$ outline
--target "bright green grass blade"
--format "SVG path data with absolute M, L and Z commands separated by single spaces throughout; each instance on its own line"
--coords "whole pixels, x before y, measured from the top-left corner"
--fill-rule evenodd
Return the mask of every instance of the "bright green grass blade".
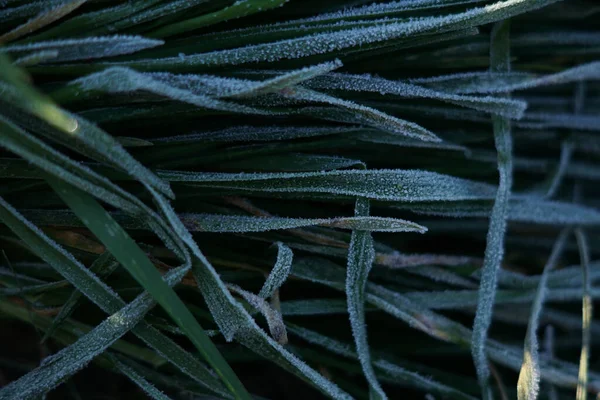
M 0 218 L 8 226 L 38 255 L 47 262 L 105 312 L 113 314 L 125 306 L 125 302 L 113 291 L 82 265 L 70 254 L 66 252 L 25 219 L 0 197 Z M 229 393 L 195 356 L 185 351 L 173 341 L 143 321 L 133 329 L 133 333 L 171 362 L 180 370 L 188 375 L 201 385 L 224 397 L 229 397 Z
M 353 230 L 348 253 L 346 283 L 346 293 L 351 326 L 356 348 L 363 372 L 370 386 L 370 397 L 377 399 L 388 399 L 386 395 L 378 381 L 373 369 L 367 336 L 364 307 L 365 299 L 365 289 L 369 273 L 372 267 L 375 256 L 372 236 L 369 232 Z M 370 204 L 368 199 L 357 198 L 355 206 L 355 217 L 365 217 L 369 215 Z
M 521 368 L 517 385 L 518 395 L 518 400 L 535 400 L 539 392 L 539 383 L 540 379 L 537 331 L 546 291 L 546 284 L 549 272 L 555 267 L 564 249 L 568 235 L 570 234 L 570 230 L 563 230 L 556 241 L 551 254 L 544 268 L 532 307 L 531 314 L 528 324 L 527 329 L 524 346 L 523 366 Z
M 192 342 L 236 397 L 242 399 L 250 397 L 231 369 L 189 310 L 172 289 L 164 283 L 158 270 L 154 267 L 145 254 L 113 218 L 89 195 L 63 182 L 50 178 L 49 183 L 57 193 L 82 220 L 87 227 L 105 244 L 111 253 L 151 295 L 166 311 Z

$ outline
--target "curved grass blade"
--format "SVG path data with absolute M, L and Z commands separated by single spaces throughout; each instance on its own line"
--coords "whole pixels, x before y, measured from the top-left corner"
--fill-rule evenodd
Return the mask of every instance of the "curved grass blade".
M 277 258 L 275 263 L 264 284 L 259 293 L 259 296 L 264 299 L 269 298 L 283 285 L 290 273 L 293 259 L 293 253 L 291 249 L 281 242 L 277 242 Z
M 324 76 L 313 79 L 305 84 L 311 88 L 320 89 L 366 92 L 372 92 L 384 95 L 392 95 L 407 98 L 421 98 L 437 100 L 505 117 L 518 119 L 522 117 L 527 106 L 525 102 L 506 98 L 467 96 L 456 95 L 434 90 L 413 84 L 389 80 L 368 75 L 358 75 L 331 73 Z
M 568 229 L 562 231 L 555 244 L 541 276 L 539 285 L 531 309 L 531 315 L 528 323 L 524 346 L 523 366 L 521 368 L 517 385 L 518 400 L 536 400 L 538 395 L 540 379 L 537 331 L 545 295 L 547 290 L 546 286 L 548 275 L 556 265 L 564 249 L 570 230 Z
M 348 252 L 346 283 L 346 292 L 349 317 L 355 344 L 363 372 L 369 384 L 371 397 L 377 399 L 388 399 L 386 395 L 378 381 L 372 366 L 370 352 L 367 337 L 364 306 L 365 300 L 365 289 L 369 273 L 372 267 L 375 255 L 373 240 L 369 232 L 353 230 L 350 245 Z M 355 217 L 365 217 L 369 215 L 370 204 L 368 199 L 357 198 L 355 208 Z
M 414 123 L 397 118 L 370 107 L 364 106 L 350 101 L 337 98 L 329 95 L 305 88 L 296 87 L 285 93 L 285 97 L 297 100 L 330 104 L 349 115 L 345 116 L 342 113 L 340 116 L 327 112 L 327 109 L 306 109 L 302 112 L 322 118 L 338 121 L 362 124 L 392 133 L 406 136 L 425 141 L 437 142 L 442 141 L 436 135 L 424 128 Z
M 350 396 L 294 355 L 285 349 L 262 330 L 244 308 L 237 302 L 233 298 L 211 264 L 202 253 L 189 233 L 166 200 L 151 188 L 147 188 L 153 195 L 155 201 L 177 234 L 188 246 L 192 254 L 192 270 L 197 284 L 221 333 L 229 341 L 236 339 L 243 345 L 260 355 L 270 360 L 307 381 L 324 394 L 337 399 L 349 399 Z
M 59 195 L 108 249 L 121 264 L 150 294 L 166 311 L 192 342 L 236 397 L 242 399 L 250 398 L 245 389 L 234 373 L 189 310 L 172 289 L 166 285 L 157 269 L 151 263 L 145 254 L 113 218 L 88 194 L 54 178 L 49 178 L 48 182 Z
M 229 284 L 228 286 L 229 290 L 239 295 L 255 309 L 259 311 L 265 318 L 267 322 L 271 336 L 280 344 L 284 345 L 288 343 L 288 339 L 286 330 L 281 313 L 275 309 L 266 301 L 261 297 L 244 290 L 238 286 Z
M 478 305 L 473 328 L 472 353 L 480 385 L 482 389 L 482 396 L 484 400 L 491 400 L 492 396 L 489 381 L 490 374 L 485 346 L 489 328 L 491 324 L 494 300 L 497 283 L 497 271 L 500 269 L 504 253 L 504 242 L 512 183 L 512 143 L 510 122 L 506 119 L 500 117 L 492 116 L 495 144 L 497 150 L 498 166 L 500 181 L 490 219 L 480 285 Z M 496 24 L 491 35 L 490 67 L 492 71 L 505 72 L 510 69 L 510 49 L 509 34 L 510 24 L 509 19 Z
M 590 270 L 589 250 L 586 235 L 580 227 L 575 230 L 581 261 L 583 286 L 582 309 L 582 344 L 579 367 L 578 382 L 576 396 L 576 400 L 586 400 L 588 395 L 589 375 L 588 368 L 591 345 L 591 331 L 590 327 L 592 322 L 593 304 L 591 293 Z

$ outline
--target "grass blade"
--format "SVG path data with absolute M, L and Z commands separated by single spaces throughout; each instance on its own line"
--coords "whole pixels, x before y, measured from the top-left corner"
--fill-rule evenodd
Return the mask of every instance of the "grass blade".
M 105 244 L 111 253 L 150 294 L 161 305 L 174 321 L 184 332 L 237 398 L 249 398 L 248 394 L 231 369 L 189 310 L 170 287 L 164 283 L 158 271 L 152 264 L 144 253 L 122 228 L 114 220 L 91 196 L 67 184 L 52 178 L 49 183 L 57 193 L 82 220 L 87 227 Z
M 546 291 L 546 286 L 548 275 L 556 265 L 564 249 L 570 231 L 568 229 L 562 231 L 555 244 L 541 276 L 535 299 L 532 305 L 531 314 L 528 324 L 524 347 L 523 365 L 520 372 L 517 386 L 518 396 L 518 400 L 536 400 L 538 395 L 540 378 L 537 331 Z
M 381 387 L 373 370 L 367 337 L 364 306 L 365 300 L 365 289 L 369 273 L 372 267 L 375 256 L 372 236 L 368 232 L 353 230 L 348 255 L 348 260 L 346 282 L 346 293 L 351 326 L 356 348 L 364 375 L 369 383 L 371 397 L 377 399 L 387 399 L 387 396 Z M 360 217 L 369 216 L 370 200 L 357 198 L 355 208 L 355 216 Z
M 268 276 L 259 293 L 259 296 L 265 299 L 270 297 L 283 285 L 290 273 L 293 259 L 293 253 L 291 249 L 281 242 L 277 242 L 277 258 L 274 266 Z
M 510 123 L 507 119 L 493 116 L 494 133 L 495 143 L 498 155 L 498 168 L 500 176 L 500 182 L 491 214 L 479 292 L 479 297 L 473 330 L 473 337 L 472 352 L 475 365 L 484 400 L 490 400 L 492 396 L 489 381 L 490 375 L 485 347 L 489 328 L 491 324 L 494 300 L 497 283 L 497 272 L 502 263 L 504 251 L 504 240 L 509 201 L 512 184 L 512 143 L 510 127 Z M 492 33 L 490 60 L 491 71 L 506 72 L 510 67 L 509 20 L 496 24 Z
M 582 310 L 583 310 L 582 325 L 582 344 L 579 368 L 578 382 L 576 396 L 576 400 L 586 400 L 588 395 L 588 384 L 589 377 L 588 366 L 590 353 L 591 339 L 591 333 L 590 326 L 592 321 L 593 303 L 591 295 L 590 271 L 589 251 L 586 236 L 582 229 L 579 228 L 575 230 L 581 260 L 583 287 Z

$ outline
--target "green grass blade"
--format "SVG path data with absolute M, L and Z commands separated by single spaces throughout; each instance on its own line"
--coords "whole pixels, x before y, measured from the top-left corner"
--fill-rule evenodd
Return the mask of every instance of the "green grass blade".
M 59 195 L 108 249 L 121 264 L 152 296 L 166 311 L 192 342 L 236 397 L 242 399 L 250 397 L 231 369 L 189 310 L 183 303 L 173 290 L 166 285 L 157 269 L 151 263 L 145 254 L 113 218 L 89 195 L 67 184 L 57 180 L 49 179 L 51 185 Z
M 107 313 L 114 314 L 127 304 L 110 288 L 101 281 L 71 255 L 65 251 L 25 219 L 0 197 L 0 219 L 16 233 L 37 254 L 54 268 L 80 291 Z M 229 393 L 196 357 L 185 351 L 173 341 L 146 323 L 141 321 L 132 331 L 137 336 L 176 366 L 180 370 L 210 390 L 224 397 L 228 397 Z

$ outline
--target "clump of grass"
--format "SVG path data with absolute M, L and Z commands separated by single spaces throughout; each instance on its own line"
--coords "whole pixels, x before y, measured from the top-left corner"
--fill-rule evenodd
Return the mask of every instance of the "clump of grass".
M 0 311 L 3 318 L 0 360 L 0 399 L 121 397 L 180 398 L 313 398 L 584 399 L 600 393 L 600 375 L 594 337 L 600 327 L 593 319 L 593 304 L 598 295 L 599 159 L 600 32 L 595 22 L 600 10 L 592 1 L 490 0 L 329 1 L 229 0 L 36 1 L 6 0 L 0 3 Z M 541 328 L 548 333 L 543 351 L 539 346 Z

